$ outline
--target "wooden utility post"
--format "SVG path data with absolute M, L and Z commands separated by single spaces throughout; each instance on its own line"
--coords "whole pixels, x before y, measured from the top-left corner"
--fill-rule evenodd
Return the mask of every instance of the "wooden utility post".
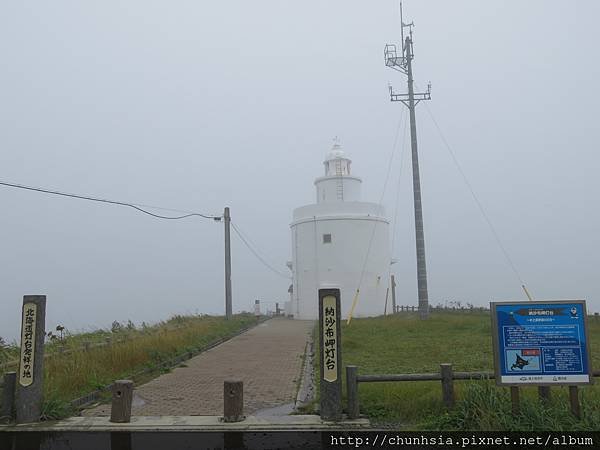
M 42 411 L 44 351 L 45 325 L 46 295 L 27 295 L 23 299 L 22 318 L 21 347 L 19 369 L 17 376 L 17 383 L 15 405 L 17 423 L 30 423 L 39 421 Z
M 225 243 L 225 305 L 226 319 L 231 319 L 232 315 L 232 297 L 231 274 L 231 254 L 230 231 L 230 226 L 231 220 L 229 207 L 225 207 L 224 211 Z

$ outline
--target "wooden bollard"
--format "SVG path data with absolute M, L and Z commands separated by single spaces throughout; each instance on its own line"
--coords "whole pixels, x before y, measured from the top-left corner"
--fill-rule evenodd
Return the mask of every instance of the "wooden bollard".
M 538 386 L 538 395 L 541 402 L 547 405 L 550 401 L 551 399 L 551 395 L 550 386 Z
M 10 421 L 13 417 L 14 404 L 16 384 L 16 372 L 8 372 L 4 374 L 3 380 L 4 380 L 2 395 L 2 400 L 0 412 L 0 421 Z
M 569 386 L 569 394 L 570 406 L 572 414 L 578 419 L 581 419 L 581 412 L 578 394 L 578 387 L 576 386 Z
M 442 394 L 444 405 L 449 408 L 454 407 L 454 398 L 453 375 L 452 364 L 446 363 L 444 364 L 440 364 L 441 379 L 442 389 Z
M 110 421 L 116 423 L 130 423 L 133 392 L 133 382 L 129 380 L 118 380 L 113 383 L 112 388 L 111 416 Z
M 355 419 L 359 418 L 359 410 L 358 387 L 357 374 L 358 376 L 358 367 L 356 366 L 350 365 L 346 367 L 346 375 L 347 397 L 347 415 L 349 419 Z
M 246 418 L 243 415 L 243 382 L 238 380 L 226 380 L 224 383 L 224 411 L 223 422 L 237 422 L 242 421 Z
M 20 359 L 15 396 L 16 424 L 38 422 L 42 413 L 43 395 L 44 355 L 46 296 L 40 295 L 25 295 L 23 299 L 21 343 Z
M 518 386 L 511 386 L 510 389 L 511 398 L 512 414 L 517 416 L 520 412 L 520 391 Z

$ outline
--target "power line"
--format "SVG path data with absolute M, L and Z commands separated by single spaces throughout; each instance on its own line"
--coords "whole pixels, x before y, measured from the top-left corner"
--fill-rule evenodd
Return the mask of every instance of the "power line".
M 404 128 L 403 135 L 401 143 L 402 148 L 400 156 L 400 161 L 398 179 L 396 189 L 396 198 L 394 212 L 394 216 L 392 228 L 392 245 L 391 243 L 392 257 L 393 257 L 395 253 L 395 243 L 397 223 L 397 218 L 399 207 L 399 203 L 401 187 L 402 172 L 404 160 L 404 156 L 407 146 L 405 145 L 406 141 L 406 135 L 408 122 L 406 119 L 404 122 Z
M 485 211 L 465 173 L 462 169 L 454 152 L 446 139 L 432 113 L 425 102 L 425 106 L 429 116 L 436 128 L 440 137 L 449 153 L 457 169 L 461 175 L 477 206 L 484 219 L 488 225 L 499 247 L 515 275 L 524 289 L 524 283 L 516 267 L 508 253 L 491 221 Z
M 231 223 L 232 227 L 240 239 L 253 254 L 259 261 L 269 269 L 278 275 L 289 280 L 291 277 L 276 269 L 272 266 L 263 258 L 262 258 L 249 242 L 249 238 L 245 237 L 241 230 L 232 222 Z
M 116 201 L 81 195 L 68 193 L 49 189 L 29 186 L 19 184 L 0 181 L 0 185 L 7 187 L 15 188 L 44 193 L 54 195 L 110 204 L 122 206 L 130 207 L 138 211 L 156 218 L 171 220 L 176 220 L 183 219 L 195 216 L 218 221 L 221 220 L 221 216 L 213 216 L 195 212 L 183 211 L 167 208 Z M 165 216 L 153 213 L 142 208 L 150 208 L 185 213 L 184 215 L 178 216 Z
M 357 287 L 350 311 L 348 315 L 347 322 L 349 325 L 353 313 L 357 303 L 366 268 L 370 254 L 375 233 L 378 221 L 374 221 L 372 230 L 367 249 L 359 278 Z M 406 118 L 403 110 L 397 126 L 396 131 L 388 163 L 387 171 L 378 205 L 381 211 L 382 205 L 390 175 L 393 161 L 396 151 L 399 136 L 403 121 Z

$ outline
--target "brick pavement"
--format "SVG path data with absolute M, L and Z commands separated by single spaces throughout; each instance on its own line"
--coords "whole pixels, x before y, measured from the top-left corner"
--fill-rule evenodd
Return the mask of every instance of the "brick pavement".
M 242 334 L 185 362 L 186 367 L 179 367 L 135 389 L 132 411 L 132 415 L 150 416 L 167 415 L 223 415 L 223 382 L 227 379 L 241 379 L 244 383 L 244 413 L 249 414 L 259 410 L 293 402 L 301 372 L 303 354 L 313 326 L 313 322 L 278 318 L 274 318 Z M 110 403 L 84 411 L 81 415 L 90 416 L 110 415 Z

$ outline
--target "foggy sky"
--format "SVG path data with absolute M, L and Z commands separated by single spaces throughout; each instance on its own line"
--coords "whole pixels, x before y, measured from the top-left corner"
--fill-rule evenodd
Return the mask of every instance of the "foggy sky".
M 395 138 L 406 107 L 389 101 L 388 82 L 399 92 L 405 91 L 405 77 L 384 66 L 383 46 L 400 41 L 398 1 L 237 1 L 217 2 L 121 1 L 2 2 L 0 9 L 0 180 L 119 200 L 220 215 L 226 205 L 231 207 L 232 220 L 251 238 L 266 260 L 284 273 L 291 254 L 289 225 L 293 208 L 314 202 L 314 178 L 323 174 L 322 162 L 336 135 L 353 161 L 353 172 L 363 178 L 363 201 L 379 201 Z M 598 18 L 598 1 L 411 1 L 405 1 L 405 21 L 414 20 L 415 80 L 420 90 L 432 81 L 432 101 L 427 103 L 524 281 L 536 299 L 587 299 L 590 311 L 600 311 L 598 178 L 599 106 Z M 176 313 L 224 313 L 223 224 L 204 219 L 158 220 L 124 207 L 103 205 L 0 187 L 0 335 L 12 339 L 18 335 L 20 307 L 24 294 L 46 294 L 48 299 L 47 330 L 61 323 L 73 331 L 109 326 L 113 320 L 158 321 Z M 490 300 L 524 299 L 520 283 L 501 252 L 422 103 L 417 112 L 430 303 L 457 300 L 485 306 Z M 399 192 L 393 271 L 398 281 L 398 304 L 417 304 L 410 162 L 406 136 L 395 151 L 383 203 L 393 220 L 397 185 Z M 233 311 L 251 310 L 254 299 L 285 302 L 290 281 L 266 269 L 233 235 Z

